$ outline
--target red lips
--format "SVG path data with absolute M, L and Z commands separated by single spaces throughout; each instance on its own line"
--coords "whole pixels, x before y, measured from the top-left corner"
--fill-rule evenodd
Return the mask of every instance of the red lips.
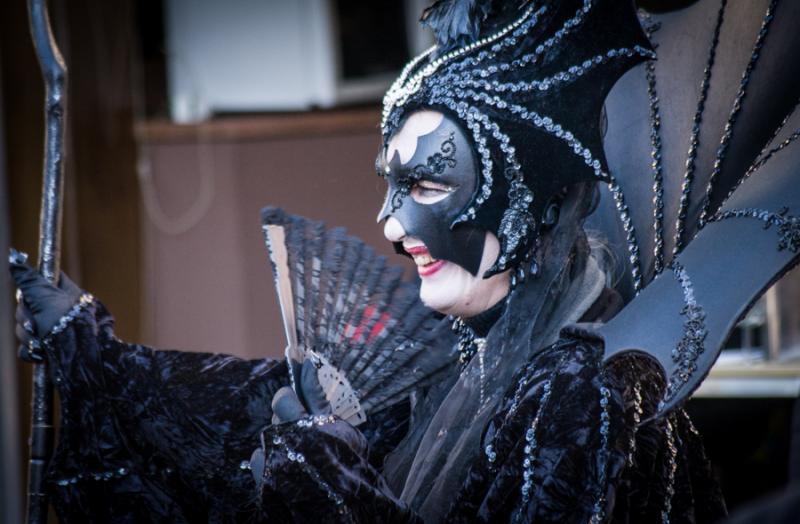
M 426 277 L 435 273 L 445 265 L 447 261 L 441 260 L 435 260 L 431 257 L 427 248 L 423 245 L 414 246 L 404 247 L 404 250 L 413 257 L 417 265 L 418 274 L 422 277 Z
M 417 266 L 418 274 L 422 277 L 426 277 L 431 275 L 435 273 L 445 265 L 446 261 L 442 260 L 438 260 L 424 266 Z
M 418 246 L 404 247 L 405 251 L 412 256 L 417 255 L 429 254 L 428 249 L 423 245 Z

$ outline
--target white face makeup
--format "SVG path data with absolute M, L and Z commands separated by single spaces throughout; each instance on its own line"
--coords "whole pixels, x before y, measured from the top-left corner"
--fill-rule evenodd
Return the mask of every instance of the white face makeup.
M 487 231 L 478 276 L 472 274 L 461 266 L 449 261 L 433 259 L 424 243 L 418 239 L 406 235 L 399 221 L 391 217 L 384 224 L 384 234 L 389 241 L 402 243 L 403 247 L 414 259 L 421 279 L 420 298 L 429 307 L 444 314 L 468 318 L 487 310 L 504 298 L 510 290 L 510 270 L 497 274 L 487 279 L 481 276 L 492 266 L 499 253 L 499 241 L 494 234 Z
M 386 157 L 389 159 L 393 158 L 395 154 L 399 155 L 401 163 L 406 164 L 410 161 L 416 151 L 419 138 L 429 134 L 436 130 L 442 123 L 444 115 L 438 112 L 429 110 L 423 110 L 412 113 L 403 125 L 403 130 L 392 137 L 387 146 Z

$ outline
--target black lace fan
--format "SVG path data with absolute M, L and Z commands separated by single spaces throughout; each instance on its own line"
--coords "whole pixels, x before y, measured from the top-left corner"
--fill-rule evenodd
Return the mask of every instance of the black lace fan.
M 367 416 L 406 398 L 411 389 L 423 385 L 455 361 L 453 336 L 448 323 L 420 302 L 417 285 L 402 280 L 402 268 L 386 266 L 386 258 L 377 254 L 360 240 L 347 234 L 343 228 L 327 229 L 323 223 L 288 214 L 280 209 L 270 207 L 262 210 L 262 226 L 269 251 L 287 339 L 286 355 L 294 387 L 300 363 L 311 358 L 318 369 L 318 377 L 335 414 L 354 425 L 364 422 Z

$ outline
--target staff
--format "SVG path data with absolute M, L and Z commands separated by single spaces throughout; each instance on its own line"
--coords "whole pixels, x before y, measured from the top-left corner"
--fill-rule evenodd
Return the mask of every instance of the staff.
M 45 278 L 56 284 L 59 276 L 60 243 L 63 191 L 64 125 L 66 114 L 66 86 L 67 68 L 53 37 L 45 0 L 28 0 L 31 34 L 45 84 L 45 141 L 38 269 Z M 53 447 L 53 424 L 52 417 L 53 392 L 49 379 L 46 361 L 34 364 L 33 377 L 32 423 L 30 443 L 27 523 L 46 523 L 48 510 L 47 498 L 44 489 L 44 478 Z

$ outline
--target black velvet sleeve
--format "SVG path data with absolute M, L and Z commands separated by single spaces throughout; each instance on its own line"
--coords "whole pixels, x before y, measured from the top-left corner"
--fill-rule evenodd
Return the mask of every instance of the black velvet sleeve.
M 602 341 L 574 333 L 536 355 L 518 375 L 499 411 L 493 416 L 484 435 L 480 459 L 475 462 L 447 520 L 454 522 L 550 522 L 562 524 L 576 522 L 715 522 L 725 516 L 725 506 L 696 431 L 681 410 L 667 419 L 640 425 L 655 408 L 663 381 L 653 368 L 640 361 L 621 361 L 610 367 L 601 366 Z
M 48 474 L 48 488 L 60 522 L 251 522 L 267 518 L 257 503 L 255 485 L 249 470 L 249 458 L 260 442 L 259 435 L 271 419 L 270 401 L 275 390 L 287 384 L 286 366 L 272 359 L 247 361 L 225 355 L 163 351 L 121 342 L 113 334 L 113 319 L 103 306 L 86 295 L 44 342 L 60 401 L 60 423 L 58 443 Z
M 364 435 L 349 424 L 332 415 L 316 415 L 291 422 L 270 426 L 262 434 L 262 447 L 253 456 L 253 469 L 257 477 L 263 504 L 272 515 L 279 516 L 280 522 L 352 523 L 422 523 L 413 511 L 395 497 L 378 471 L 369 463 L 368 442 Z

